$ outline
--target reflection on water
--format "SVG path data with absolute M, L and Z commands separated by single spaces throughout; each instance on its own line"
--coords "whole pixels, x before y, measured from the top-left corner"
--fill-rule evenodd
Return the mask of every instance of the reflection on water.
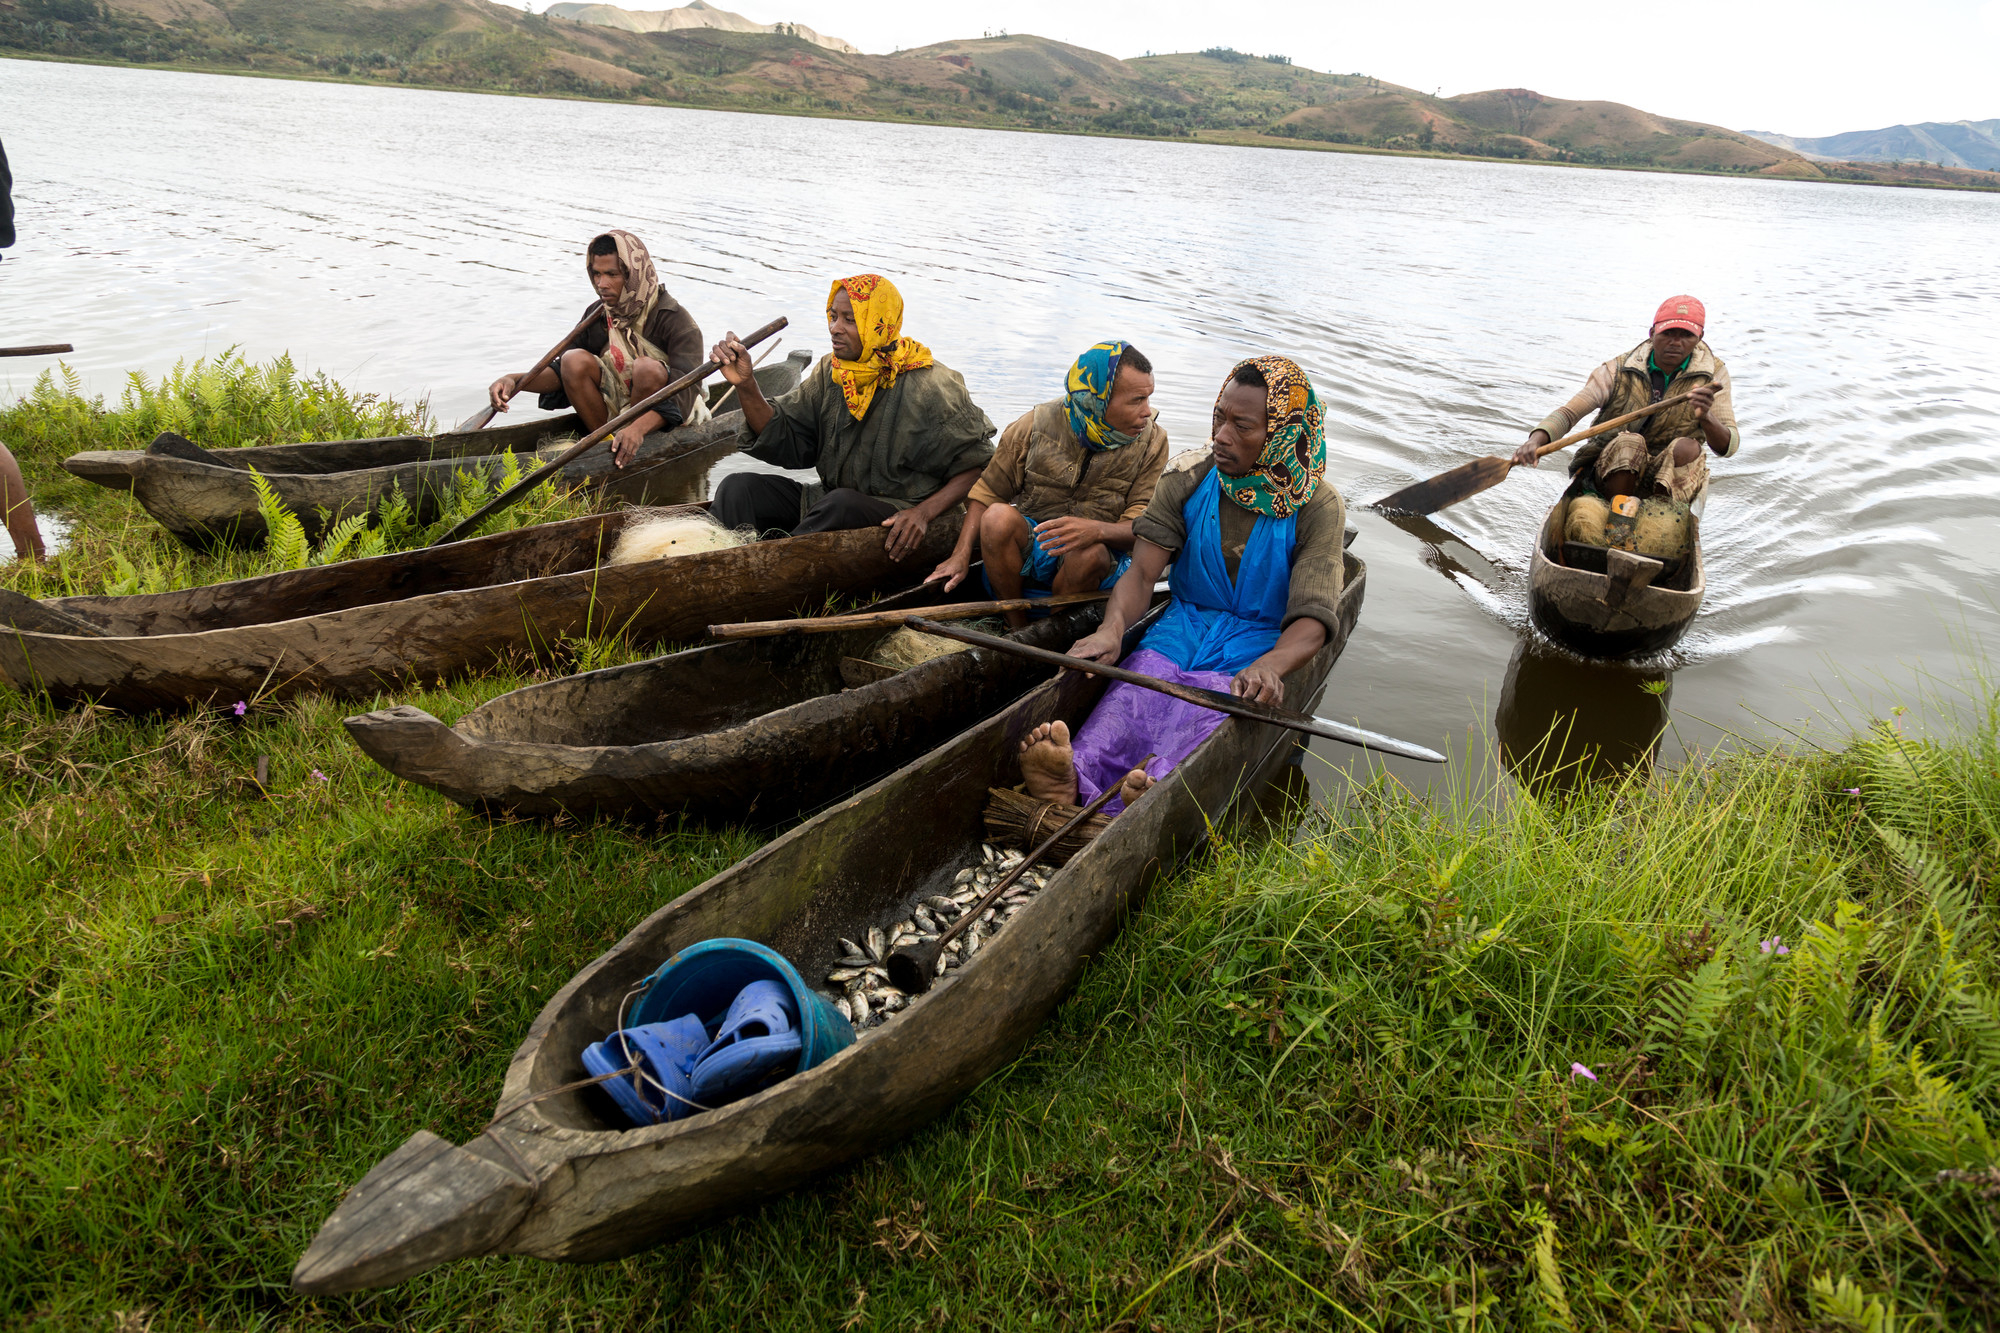
M 1655 759 L 1670 718 L 1671 673 L 1663 667 L 1578 659 L 1533 634 L 1521 638 L 1507 670 L 1494 723 L 1503 761 L 1516 778 L 1534 789 L 1567 789 L 1588 781 L 1617 777 Z

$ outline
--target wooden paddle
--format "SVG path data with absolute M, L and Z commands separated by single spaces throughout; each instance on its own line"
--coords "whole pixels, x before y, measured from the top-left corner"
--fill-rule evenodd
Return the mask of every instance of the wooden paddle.
M 517 386 L 534 377 L 558 358 L 574 339 L 603 313 L 603 301 L 599 302 L 592 307 L 569 333 L 546 353 L 530 370 L 517 378 Z M 484 429 L 499 410 L 491 403 L 489 394 L 489 404 L 454 428 L 458 432 L 471 432 Z
M 64 354 L 74 352 L 73 346 L 68 343 L 10 347 L 0 347 L 0 357 L 17 357 Z
M 913 616 L 907 623 L 911 628 L 1040 662 L 1140 686 L 1192 704 L 1253 721 L 1269 723 L 1309 735 L 1336 740 L 1370 750 L 1433 763 L 1446 763 L 1446 756 L 1422 746 L 1347 725 L 1313 717 L 1278 706 L 1256 702 L 1220 692 L 1171 682 L 1136 672 Z
M 1499 484 L 1516 464 L 1511 457 L 1487 456 L 1471 461 L 1438 476 L 1413 485 L 1373 503 L 1371 507 L 1391 514 L 1424 515 L 1457 503 Z M 1694 389 L 1540 446 L 1536 454 L 1538 460 L 1567 446 L 1617 428 L 1690 399 Z
M 1057 607 L 1102 600 L 1111 596 L 1107 590 L 1089 593 L 1057 595 L 1044 598 L 1020 598 L 937 605 L 903 610 L 851 613 L 831 616 L 717 625 L 708 626 L 708 637 L 719 639 L 739 639 L 798 634 L 815 634 L 901 625 L 916 617 L 935 619 L 968 619 L 1005 612 Z
M 516 501 L 590 448 L 613 435 L 620 429 L 674 395 L 719 369 L 718 362 L 708 360 L 649 396 L 635 403 L 572 446 L 547 465 L 520 479 L 452 528 L 430 546 L 435 547 L 459 540 L 475 529 L 485 518 Z M 753 346 L 787 326 L 788 318 L 780 317 L 741 340 L 743 347 Z

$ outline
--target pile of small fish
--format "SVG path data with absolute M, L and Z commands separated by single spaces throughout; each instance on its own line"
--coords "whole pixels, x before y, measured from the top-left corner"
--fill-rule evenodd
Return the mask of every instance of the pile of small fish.
M 863 942 L 840 938 L 843 956 L 826 978 L 834 1006 L 847 1015 L 858 1031 L 881 1025 L 907 1005 L 911 997 L 889 983 L 886 961 L 891 952 L 908 945 L 936 940 L 1024 859 L 1022 852 L 981 844 L 982 862 L 958 872 L 949 893 L 927 897 L 904 919 L 888 928 L 870 927 Z M 947 944 L 937 966 L 940 975 L 963 964 L 1022 907 L 1048 884 L 1049 872 L 1039 866 L 1021 877 L 1002 898 L 984 910 L 978 919 Z

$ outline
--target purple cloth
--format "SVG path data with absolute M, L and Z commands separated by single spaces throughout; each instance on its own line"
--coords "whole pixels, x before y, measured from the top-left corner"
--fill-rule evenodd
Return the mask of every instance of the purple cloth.
M 1226 714 L 1119 681 L 1110 686 L 1072 741 L 1080 804 L 1086 804 L 1117 784 L 1150 752 L 1156 756 L 1145 768 L 1150 777 L 1161 778 L 1178 766 L 1226 718 Z M 1233 677 L 1229 673 L 1183 670 L 1162 654 L 1142 647 L 1119 664 L 1127 669 L 1172 682 L 1229 693 Z M 1121 797 L 1115 797 L 1104 807 L 1107 814 L 1117 814 L 1125 807 Z

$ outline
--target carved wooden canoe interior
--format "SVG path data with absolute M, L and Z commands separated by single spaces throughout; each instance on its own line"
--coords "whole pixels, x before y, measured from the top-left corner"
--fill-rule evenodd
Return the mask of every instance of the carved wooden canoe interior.
M 225 465 L 267 473 L 334 473 L 451 458 L 465 458 L 536 450 L 546 439 L 580 435 L 581 421 L 574 412 L 556 416 L 494 426 L 478 431 L 296 443 L 210 450 Z M 111 489 L 130 490 L 135 467 L 147 456 L 144 450 L 82 451 L 65 459 L 62 466 L 72 474 Z M 757 378 L 766 395 L 787 392 L 811 365 L 810 353 L 796 349 L 785 361 L 759 368 Z M 711 406 L 720 413 L 734 408 L 734 389 L 722 384 L 710 384 Z
M 1676 645 L 1696 616 L 1706 591 L 1699 530 L 1701 497 L 1695 503 L 1691 549 L 1678 567 L 1670 569 L 1660 561 L 1615 550 L 1607 553 L 1606 570 L 1599 572 L 1564 562 L 1563 539 L 1571 495 L 1567 492 L 1550 510 L 1532 551 L 1529 585 L 1530 611 L 1535 624 L 1553 640 L 1572 651 L 1588 657 L 1625 658 L 1663 652 Z
M 646 1248 L 753 1205 L 907 1134 L 934 1118 L 1016 1054 L 1150 884 L 1200 845 L 1211 820 L 1296 753 L 1296 737 L 1269 725 L 1228 719 L 1183 764 L 1120 816 L 966 964 L 826 1063 L 742 1101 L 665 1126 L 624 1129 L 597 1088 L 557 1090 L 583 1077 L 580 1051 L 615 1028 L 625 995 L 676 950 L 713 937 L 747 937 L 779 950 L 815 983 L 835 960 L 838 937 L 891 921 L 977 859 L 988 787 L 1016 782 L 1020 739 L 1035 725 L 1058 718 L 1080 725 L 1103 689 L 1098 678 L 1065 671 L 946 744 L 795 829 L 647 918 L 551 998 L 510 1065 L 496 1121 L 463 1148 L 421 1131 L 367 1175 L 344 1199 L 293 1271 L 293 1285 L 309 1293 L 391 1285 L 452 1258 L 516 1252 L 569 1262 L 600 1261 Z M 1339 634 L 1287 681 L 1287 704 L 1313 706 L 1361 608 L 1366 571 L 1349 555 Z
M 1 603 L 0 670 L 19 690 L 43 689 L 64 702 L 92 698 L 128 712 L 317 691 L 339 696 L 367 695 L 407 678 L 432 680 L 544 653 L 566 638 L 617 633 L 640 645 L 700 638 L 708 624 L 777 617 L 820 606 L 829 594 L 873 594 L 914 584 L 951 550 L 963 515 L 955 511 L 932 524 L 920 549 L 899 563 L 887 558 L 882 528 L 797 537 L 622 566 L 601 566 L 631 510 L 509 531 L 435 549 L 403 552 L 162 594 L 52 599 L 13 614 Z M 75 620 L 78 632 L 56 632 L 50 614 Z
M 876 629 L 738 640 L 528 686 L 490 700 L 449 725 L 407 704 L 346 719 L 345 728 L 365 753 L 393 773 L 476 809 L 531 814 L 617 815 L 681 810 L 702 818 L 770 826 L 836 798 L 902 764 L 993 711 L 1048 676 L 1050 668 L 983 650 L 955 652 L 898 672 L 865 660 L 890 630 Z M 1034 646 L 1060 650 L 1097 627 L 1101 605 L 1066 607 L 1013 635 Z M 878 608 L 922 607 L 946 599 L 936 584 Z

